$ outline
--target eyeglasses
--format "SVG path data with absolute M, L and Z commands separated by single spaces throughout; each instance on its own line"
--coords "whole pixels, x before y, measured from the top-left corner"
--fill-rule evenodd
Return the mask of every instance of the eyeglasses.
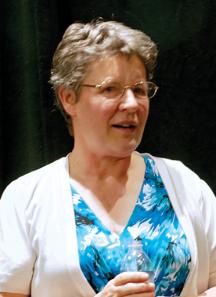
M 121 99 L 127 89 L 131 89 L 132 90 L 134 95 L 137 100 L 144 100 L 153 98 L 157 92 L 159 88 L 155 83 L 146 81 L 140 81 L 134 84 L 130 85 L 123 86 L 121 83 L 109 81 L 105 81 L 100 84 L 94 84 L 96 85 L 90 84 L 83 84 L 80 86 L 87 87 L 96 88 L 103 97 L 107 99 L 117 100 Z

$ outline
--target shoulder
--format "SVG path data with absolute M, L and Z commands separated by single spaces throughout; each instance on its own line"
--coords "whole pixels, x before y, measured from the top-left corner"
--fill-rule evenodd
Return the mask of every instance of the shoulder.
M 213 192 L 206 182 L 196 173 L 179 160 L 174 160 L 166 158 L 157 157 L 147 154 L 154 159 L 156 166 L 162 177 L 164 181 L 167 186 L 174 188 L 178 193 L 181 196 L 182 200 L 189 197 L 190 200 L 198 202 L 200 206 L 209 201 L 215 205 L 216 201 L 215 196 Z
M 200 180 L 200 177 L 192 170 L 188 167 L 182 162 L 178 160 L 176 160 L 165 158 L 153 156 L 149 154 L 146 154 L 154 160 L 159 171 L 165 173 L 165 170 L 167 174 L 174 176 L 178 176 L 183 178 L 184 179 L 191 178 L 197 181 Z
M 57 160 L 49 164 L 31 172 L 24 175 L 11 182 L 6 188 L 3 193 L 2 197 L 0 201 L 0 205 L 7 203 L 8 204 L 14 201 L 20 201 L 20 198 L 24 202 L 34 195 L 35 191 L 42 186 L 45 190 L 46 187 L 48 189 L 51 183 L 53 183 L 58 177 L 61 171 L 66 171 L 67 163 L 67 157 L 62 158 Z
M 179 160 L 175 160 L 153 156 L 149 154 L 146 154 L 155 161 L 155 165 L 161 176 L 166 186 L 170 188 L 171 186 L 176 191 L 180 192 L 182 196 L 188 194 L 196 199 L 201 197 L 204 188 L 206 188 L 206 184 L 199 176 L 199 175 L 192 170 Z
M 46 178 L 58 174 L 59 170 L 66 168 L 67 164 L 67 160 L 66 157 L 64 157 L 55 161 L 36 170 L 30 172 L 20 177 L 13 181 L 7 186 L 6 191 L 10 190 L 11 188 L 18 187 L 18 188 L 23 186 L 26 187 L 37 185 L 37 183 Z

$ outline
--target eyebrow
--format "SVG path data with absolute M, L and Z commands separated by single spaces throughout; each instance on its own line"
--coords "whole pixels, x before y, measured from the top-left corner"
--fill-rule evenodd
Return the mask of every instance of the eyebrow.
M 113 79 L 106 79 L 102 81 L 99 83 L 96 84 L 98 85 L 102 85 L 106 83 L 119 83 L 125 85 L 132 85 L 136 84 L 140 82 L 143 82 L 148 81 L 144 78 L 141 78 L 137 79 L 133 82 L 129 83 L 126 84 L 121 82 L 120 80 L 112 78 Z

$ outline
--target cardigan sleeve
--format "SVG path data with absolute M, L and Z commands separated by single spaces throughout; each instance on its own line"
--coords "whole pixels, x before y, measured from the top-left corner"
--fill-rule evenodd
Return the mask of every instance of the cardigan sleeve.
M 201 209 L 203 216 L 203 223 L 205 227 L 206 239 L 207 237 L 208 242 L 209 256 L 210 260 L 209 279 L 209 288 L 216 286 L 216 198 L 214 194 L 207 184 L 203 181 L 201 181 L 202 194 L 202 198 Z
M 0 201 L 0 292 L 12 292 L 30 295 L 30 289 L 33 272 L 33 268 L 35 260 L 35 256 L 28 238 L 28 229 L 25 217 L 26 199 L 25 200 L 26 187 L 27 185 L 17 180 L 12 183 L 6 188 Z

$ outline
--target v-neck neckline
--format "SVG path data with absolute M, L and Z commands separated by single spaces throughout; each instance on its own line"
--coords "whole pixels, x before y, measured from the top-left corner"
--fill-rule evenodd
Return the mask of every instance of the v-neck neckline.
M 116 232 L 105 225 L 95 212 L 89 205 L 83 197 L 83 194 L 79 193 L 79 190 L 76 189 L 76 184 L 75 186 L 76 181 L 71 179 L 70 180 L 71 192 L 74 199 L 74 195 L 78 195 L 85 207 L 91 214 L 91 216 L 93 216 L 95 221 L 97 222 L 97 226 L 101 226 L 99 227 L 103 229 L 103 231 L 116 237 L 120 239 L 124 236 L 125 232 L 127 232 L 127 229 L 134 215 L 137 206 L 139 201 L 142 194 L 143 188 L 145 184 L 146 178 L 146 174 L 149 170 L 149 166 L 151 166 L 148 159 L 149 157 L 145 155 L 141 155 L 146 165 L 146 167 L 143 178 L 142 182 L 136 201 L 128 219 L 127 222 L 120 232 Z

